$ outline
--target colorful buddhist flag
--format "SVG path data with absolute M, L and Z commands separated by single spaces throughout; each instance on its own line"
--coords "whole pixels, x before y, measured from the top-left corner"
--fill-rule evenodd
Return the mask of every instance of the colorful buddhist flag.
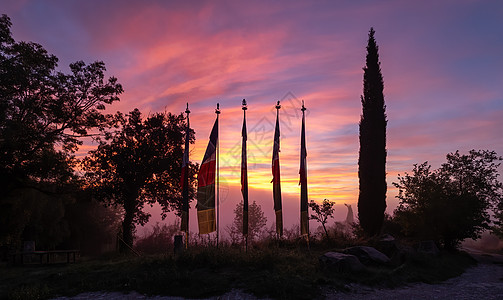
M 216 168 L 216 150 L 218 138 L 218 117 L 217 117 L 210 135 L 210 139 L 198 174 L 197 205 L 197 211 L 199 230 L 199 234 L 207 234 L 216 231 L 215 204 L 215 190 Z
M 278 100 L 276 107 L 277 111 L 277 115 L 275 128 L 274 139 L 273 151 L 272 162 L 272 168 L 273 180 L 271 181 L 273 184 L 273 188 L 274 208 L 276 216 L 276 231 L 279 236 L 282 236 L 283 232 L 282 211 L 281 191 L 280 176 L 280 164 L 279 160 L 280 144 L 280 139 L 279 116 L 280 103 Z
M 181 222 L 181 226 L 180 230 L 188 233 L 189 227 L 189 183 L 188 176 L 189 172 L 188 168 L 189 162 L 189 145 L 190 133 L 189 116 L 190 112 L 188 108 L 188 103 L 187 105 L 186 113 L 187 115 L 187 121 L 185 141 L 185 146 L 184 153 L 182 161 L 182 166 L 180 183 L 182 190 L 182 203 Z
M 246 102 L 243 98 L 243 115 L 242 138 L 242 150 L 241 173 L 241 190 L 243 198 L 243 226 L 242 230 L 244 236 L 248 234 L 248 187 L 247 164 L 247 140 L 246 117 Z
M 301 110 L 302 110 L 302 118 L 301 139 L 300 162 L 300 172 L 299 170 L 300 178 L 301 191 L 300 204 L 300 219 L 301 235 L 309 234 L 308 204 L 307 174 L 307 154 L 305 136 L 305 108 L 303 103 Z

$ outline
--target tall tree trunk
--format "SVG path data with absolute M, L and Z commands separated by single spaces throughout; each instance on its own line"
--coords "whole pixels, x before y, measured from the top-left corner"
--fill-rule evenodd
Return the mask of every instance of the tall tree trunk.
M 134 230 L 134 223 L 133 225 L 135 210 L 135 205 L 136 197 L 131 195 L 132 196 L 127 196 L 124 200 L 124 208 L 125 212 L 124 217 L 122 224 L 122 230 L 123 234 L 122 238 L 124 242 L 120 244 L 120 250 L 122 253 L 126 253 L 130 252 L 133 246 L 134 238 L 133 234 Z
M 329 240 L 329 235 L 324 222 L 323 224 L 322 222 L 322 226 L 326 235 L 327 240 Z

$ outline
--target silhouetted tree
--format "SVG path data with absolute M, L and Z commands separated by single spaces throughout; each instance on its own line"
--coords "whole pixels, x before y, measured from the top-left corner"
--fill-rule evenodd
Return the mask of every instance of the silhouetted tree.
M 34 206 L 28 204 L 43 199 L 54 202 L 53 207 L 60 207 L 55 199 L 68 198 L 68 193 L 73 190 L 77 177 L 74 171 L 76 161 L 73 154 L 82 143 L 81 137 L 89 136 L 91 130 L 105 125 L 111 118 L 102 113 L 106 105 L 118 100 L 118 96 L 123 90 L 114 77 L 104 80 L 105 66 L 103 62 L 97 62 L 87 65 L 82 62 L 70 64 L 71 74 L 56 72 L 58 58 L 46 51 L 41 45 L 31 42 L 18 42 L 13 39 L 10 30 L 12 24 L 6 15 L 1 15 L 0 20 L 0 227 L 7 232 L 1 232 L 0 243 L 11 243 L 19 239 L 24 233 L 24 226 L 30 226 L 29 232 L 43 232 L 45 229 L 33 230 L 41 226 Z M 15 211 L 24 211 L 23 216 L 16 219 Z
M 447 155 L 447 161 L 437 170 L 431 171 L 431 166 L 426 162 L 419 165 L 414 165 L 413 173 L 398 177 L 399 182 L 392 184 L 399 189 L 398 197 L 400 202 L 394 213 L 394 220 L 401 225 L 405 234 L 423 239 L 431 239 L 449 249 L 455 248 L 461 240 L 467 238 L 478 239 L 482 231 L 489 228 L 491 221 L 489 213 L 490 208 L 497 206 L 503 200 L 503 190 L 502 183 L 497 180 L 499 163 L 502 159 L 493 151 L 479 151 L 471 150 L 468 155 L 460 155 L 458 151 Z
M 248 208 L 248 240 L 253 241 L 259 237 L 267 223 L 267 219 L 264 214 L 262 210 L 260 205 L 253 201 Z M 235 217 L 232 224 L 227 226 L 226 229 L 230 236 L 232 243 L 237 243 L 242 240 L 243 220 L 243 201 L 241 200 L 236 206 L 234 210 Z
M 360 133 L 359 138 L 360 142 L 359 161 L 359 189 L 358 210 L 359 222 L 364 231 L 369 235 L 375 235 L 379 233 L 382 226 L 386 204 L 386 171 L 385 167 L 386 163 L 386 126 L 387 124 L 383 91 L 384 86 L 380 66 L 378 48 L 374 37 L 375 31 L 371 28 L 369 34 L 366 59 L 366 66 L 363 68 L 364 72 L 363 91 L 364 95 L 361 97 L 362 107 L 362 113 L 360 123 Z
M 84 161 L 84 169 L 89 183 L 94 190 L 97 198 L 112 204 L 121 206 L 124 210 L 122 229 L 123 238 L 127 245 L 132 246 L 135 224 L 145 224 L 149 219 L 150 215 L 142 210 L 145 204 L 159 203 L 162 208 L 163 219 L 168 211 L 174 210 L 179 214 L 182 206 L 182 196 L 179 184 L 180 180 L 184 141 L 185 123 L 183 114 L 175 115 L 168 113 L 157 113 L 143 120 L 139 110 L 135 109 L 125 116 L 119 112 L 115 116 L 118 128 L 115 132 L 108 132 L 105 138 L 100 140 L 100 144 Z M 193 198 L 195 193 L 194 182 L 195 166 L 190 164 L 189 169 L 190 182 L 189 199 Z M 194 143 L 194 134 L 191 129 L 191 143 Z
M 328 232 L 326 226 L 329 217 L 333 219 L 334 208 L 335 202 L 324 199 L 322 204 L 320 205 L 318 204 L 313 200 L 310 201 L 309 206 L 311 209 L 313 214 L 310 215 L 310 219 L 318 221 L 322 226 L 324 230 L 327 240 L 329 237 Z
M 21 180 L 28 177 L 44 181 L 57 180 L 61 172 L 55 169 L 54 162 L 63 161 L 83 142 L 78 138 L 88 135 L 89 130 L 101 126 L 107 121 L 107 117 L 101 113 L 105 106 L 117 100 L 122 88 L 113 76 L 105 83 L 104 78 L 105 66 L 103 62 L 96 62 L 87 66 L 81 61 L 70 65 L 72 73 L 68 75 L 55 71 L 57 64 L 57 58 L 49 54 L 40 44 L 14 41 L 11 36 L 9 18 L 4 14 L 0 19 L 0 93 L 1 100 L 0 125 L 1 139 L 0 143 L 2 172 Z M 47 159 L 53 161 L 46 163 Z

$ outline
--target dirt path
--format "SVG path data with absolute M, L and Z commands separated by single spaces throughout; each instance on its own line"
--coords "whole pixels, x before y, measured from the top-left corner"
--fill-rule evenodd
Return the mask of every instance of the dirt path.
M 469 249 L 473 257 L 477 259 L 478 265 L 469 269 L 459 277 L 452 278 L 440 284 L 415 284 L 395 289 L 375 289 L 365 286 L 354 285 L 350 287 L 352 291 L 350 293 L 336 292 L 330 293 L 326 295 L 327 299 L 363 299 L 367 300 L 374 299 L 450 299 L 454 300 L 465 299 L 480 299 L 484 300 L 497 299 L 503 299 L 503 255 L 485 254 Z
M 51 300 L 91 300 L 89 299 L 98 300 L 183 300 L 187 298 L 165 296 L 151 296 L 151 297 L 140 294 L 136 292 L 125 294 L 118 292 L 86 292 L 73 297 L 58 297 Z M 232 300 L 240 300 L 259 299 L 251 295 L 243 293 L 237 290 L 234 290 L 226 294 L 218 297 L 207 298 L 207 299 Z

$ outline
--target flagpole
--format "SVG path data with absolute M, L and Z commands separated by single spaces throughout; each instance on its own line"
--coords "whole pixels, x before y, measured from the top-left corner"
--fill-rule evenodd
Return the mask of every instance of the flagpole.
M 245 99 L 242 100 L 243 120 L 243 130 L 242 135 L 245 134 L 246 138 L 243 135 L 243 143 L 244 151 L 242 148 L 242 154 L 244 153 L 246 155 L 242 155 L 242 176 L 243 176 L 243 170 L 245 165 L 246 174 L 244 174 L 246 180 L 242 184 L 246 184 L 246 187 L 242 186 L 243 194 L 243 230 L 245 241 L 245 253 L 247 253 L 248 245 L 248 197 L 247 164 L 247 160 L 246 143 L 247 137 L 246 128 L 246 116 L 247 104 Z M 246 223 L 245 220 L 245 209 L 246 211 Z M 246 230 L 245 227 L 245 222 L 246 224 Z M 243 182 L 243 177 L 242 179 Z M 245 195 L 246 192 L 246 197 Z M 246 199 L 246 204 L 245 202 Z
M 187 217 L 186 215 L 187 221 L 187 227 L 185 233 L 186 237 L 185 238 L 185 243 L 186 249 L 188 249 L 189 229 L 189 214 L 188 203 L 188 199 L 186 199 L 187 201 Z M 187 117 L 187 131 L 190 131 L 189 118 L 190 111 L 188 102 L 187 101 L 187 105 L 185 113 L 186 113 Z M 188 188 L 188 165 L 187 168 L 187 172 L 186 179 L 184 179 L 186 184 L 187 184 L 187 190 Z M 189 136 L 189 133 L 186 133 L 186 140 Z M 188 145 L 187 141 L 185 144 Z M 186 151 L 185 148 L 184 151 Z
M 217 199 L 217 220 L 216 225 L 217 229 L 216 236 L 216 245 L 218 249 L 219 243 L 219 192 L 219 141 L 220 140 L 219 135 L 219 129 L 217 126 L 218 132 L 217 130 L 217 135 L 216 156 L 216 175 L 217 185 L 216 189 Z M 217 116 L 217 125 L 219 122 L 219 116 L 220 114 L 219 103 L 217 103 L 217 107 L 215 111 L 215 112 Z

